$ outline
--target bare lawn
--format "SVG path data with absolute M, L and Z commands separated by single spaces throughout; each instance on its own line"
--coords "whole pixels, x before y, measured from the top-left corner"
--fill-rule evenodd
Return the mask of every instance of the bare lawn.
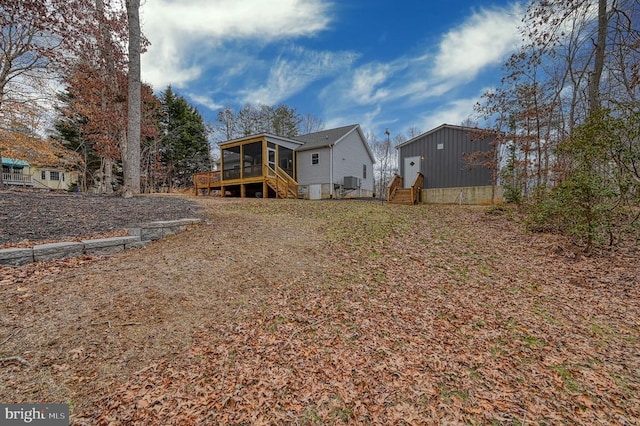
M 0 269 L 0 360 L 0 402 L 61 402 L 71 404 L 73 425 L 327 424 L 640 424 L 640 257 L 637 247 L 586 257 L 560 236 L 525 233 L 514 212 L 455 206 L 396 206 L 364 201 L 325 201 L 194 198 L 207 222 L 148 246 L 107 257 L 87 257 Z

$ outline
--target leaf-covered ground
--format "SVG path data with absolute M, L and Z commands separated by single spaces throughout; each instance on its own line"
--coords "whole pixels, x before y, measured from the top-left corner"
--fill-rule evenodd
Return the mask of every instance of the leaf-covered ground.
M 550 424 L 640 424 L 640 265 L 637 247 L 591 257 L 582 256 L 560 237 L 525 233 L 512 213 L 492 214 L 485 208 L 449 206 L 397 206 L 361 201 L 326 202 L 199 198 L 212 221 L 143 248 L 106 258 L 85 258 L 0 270 L 0 357 L 21 356 L 30 366 L 13 361 L 0 363 L 0 401 L 48 401 L 71 402 L 74 424 Z
M 192 217 L 201 217 L 201 210 L 196 203 L 178 196 L 163 195 L 148 195 L 131 198 L 124 198 L 117 196 L 45 192 L 33 190 L 0 190 L 0 247 L 27 247 L 52 241 L 75 241 L 90 237 L 97 238 L 128 234 L 125 228 L 138 226 L 143 223 L 158 220 L 171 220 Z

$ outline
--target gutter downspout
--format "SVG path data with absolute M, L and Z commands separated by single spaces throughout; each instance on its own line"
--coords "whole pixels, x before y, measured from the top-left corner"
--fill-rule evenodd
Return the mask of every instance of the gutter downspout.
M 330 199 L 334 199 L 334 193 L 333 164 L 333 144 L 329 144 L 330 152 L 330 189 Z

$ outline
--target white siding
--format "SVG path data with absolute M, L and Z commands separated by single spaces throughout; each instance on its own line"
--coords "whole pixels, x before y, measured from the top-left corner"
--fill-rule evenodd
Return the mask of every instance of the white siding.
M 300 185 L 321 184 L 329 183 L 330 177 L 330 149 L 328 148 L 322 148 L 299 152 L 296 154 L 297 158 L 298 182 Z M 311 156 L 316 153 L 319 154 L 319 160 L 318 164 L 312 164 Z
M 361 190 L 373 191 L 374 184 L 373 173 L 373 164 L 367 151 L 364 144 L 367 141 L 362 141 L 357 130 L 350 133 L 334 147 L 334 182 L 341 185 L 344 184 L 344 176 L 353 176 L 361 179 Z M 366 165 L 366 178 L 363 178 L 363 165 Z

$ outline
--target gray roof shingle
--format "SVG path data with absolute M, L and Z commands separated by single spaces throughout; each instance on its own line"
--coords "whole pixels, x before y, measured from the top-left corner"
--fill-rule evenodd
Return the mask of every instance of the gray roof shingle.
M 335 143 L 345 136 L 359 125 L 356 124 L 347 126 L 331 129 L 294 137 L 295 139 L 304 143 L 304 144 L 296 150 L 300 151 L 317 148 L 325 147 Z

